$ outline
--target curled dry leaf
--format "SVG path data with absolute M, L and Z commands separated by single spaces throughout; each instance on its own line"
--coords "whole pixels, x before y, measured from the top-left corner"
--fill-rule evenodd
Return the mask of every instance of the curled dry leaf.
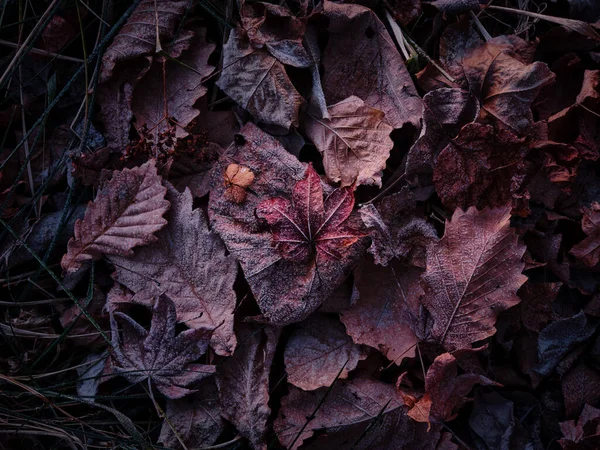
M 100 83 L 104 82 L 111 78 L 116 64 L 120 62 L 130 60 L 152 54 L 156 49 L 157 37 L 163 47 L 173 39 L 176 27 L 191 4 L 186 0 L 142 0 L 105 52 L 102 59 L 102 66 L 100 74 Z
M 75 222 L 74 237 L 69 240 L 67 252 L 63 257 L 61 263 L 63 269 L 69 274 L 81 268 L 85 261 L 99 259 L 102 254 L 110 255 L 129 256 L 133 255 L 133 247 L 157 241 L 153 234 L 164 227 L 168 222 L 162 217 L 171 204 L 165 199 L 166 188 L 161 184 L 161 178 L 156 172 L 155 162 L 152 160 L 139 167 L 113 172 L 111 180 L 105 183 L 98 192 L 94 201 L 89 203 L 84 218 Z
M 393 257 L 410 265 L 425 267 L 425 258 L 426 250 L 429 244 L 438 240 L 435 228 L 425 220 L 416 215 L 416 200 L 408 188 L 404 187 L 400 192 L 385 197 L 379 202 L 362 206 L 359 210 L 363 222 L 368 229 L 372 242 L 368 252 L 372 254 L 376 264 L 386 266 Z
M 329 40 L 322 57 L 322 63 L 324 67 L 323 78 L 323 88 L 328 104 L 335 104 L 355 95 L 364 101 L 366 105 L 379 110 L 385 114 L 386 121 L 394 128 L 400 128 L 408 123 L 420 129 L 422 103 L 417 93 L 409 73 L 392 39 L 384 26 L 372 10 L 356 4 L 340 4 L 325 0 L 324 5 L 324 13 L 329 19 Z
M 189 135 L 185 128 L 201 112 L 193 106 L 199 98 L 206 94 L 207 90 L 201 83 L 203 79 L 212 73 L 214 67 L 208 64 L 208 59 L 214 50 L 216 45 L 206 43 L 206 29 L 200 28 L 192 40 L 189 50 L 185 51 L 177 61 L 169 60 L 157 60 L 149 71 L 136 86 L 133 95 L 131 107 L 135 118 L 135 127 L 139 130 L 145 127 L 156 143 L 160 134 L 168 131 L 171 124 L 175 124 L 175 133 L 174 138 L 181 138 Z
M 271 412 L 268 404 L 269 400 L 269 375 L 280 332 L 278 328 L 267 326 L 261 326 L 241 325 L 238 331 L 240 345 L 234 354 L 220 365 L 219 374 L 216 379 L 222 406 L 222 413 L 250 443 L 255 450 L 266 450 L 267 421 Z
M 247 167 L 232 163 L 227 168 L 224 174 L 224 180 L 226 188 L 224 195 L 227 200 L 237 203 L 245 202 L 247 194 L 246 189 L 254 182 L 254 173 Z
M 360 230 L 360 223 L 356 213 L 351 213 L 353 198 L 351 189 L 346 188 L 335 191 L 313 176 L 310 183 L 306 182 L 307 168 L 275 140 L 251 124 L 247 124 L 240 132 L 239 144 L 231 145 L 213 169 L 213 185 L 209 201 L 209 214 L 213 229 L 220 234 L 230 252 L 239 260 L 247 280 L 262 312 L 273 323 L 282 325 L 304 320 L 340 285 L 349 274 L 364 247 L 361 241 L 351 245 L 343 246 L 358 237 L 335 232 L 346 229 Z M 303 234 L 307 234 L 308 212 L 325 225 L 318 235 L 323 236 L 324 231 L 331 233 L 338 246 L 323 242 L 316 246 L 307 245 L 304 239 L 300 242 L 281 242 L 279 248 L 273 247 L 273 241 L 278 239 L 277 228 L 274 235 L 267 222 L 256 219 L 256 208 L 265 200 L 275 207 L 273 199 L 282 199 L 284 205 L 291 206 L 289 199 L 294 198 L 291 187 L 305 178 L 304 186 L 311 189 L 311 211 L 300 212 L 296 222 L 302 226 Z M 232 161 L 249 168 L 256 175 L 245 203 L 239 204 L 227 201 L 224 197 L 223 173 Z M 307 197 L 298 192 L 298 200 L 308 207 Z M 324 210 L 336 214 L 326 222 L 323 216 Z M 313 244 L 315 243 L 315 221 L 311 221 Z M 339 255 L 339 260 L 332 256 L 332 251 Z M 311 251 L 319 260 L 310 257 Z M 313 195 L 316 190 L 321 196 Z M 323 192 L 327 199 L 323 201 Z M 303 256 L 308 259 L 300 261 Z
M 470 348 L 472 343 L 487 338 L 495 333 L 494 323 L 499 313 L 521 301 L 515 293 L 528 278 L 521 274 L 525 264 L 521 259 L 525 251 L 525 246 L 518 243 L 518 237 L 510 227 L 510 206 L 479 211 L 473 206 L 465 212 L 458 208 L 454 213 L 451 221 L 447 222 L 444 237 L 437 243 L 430 246 L 427 253 L 427 268 L 421 283 L 425 293 L 421 301 L 433 316 L 434 322 L 430 337 L 439 342 L 447 349 Z
M 583 207 L 582 229 L 588 235 L 585 239 L 572 248 L 570 253 L 585 264 L 590 267 L 597 265 L 600 261 L 600 203 L 595 202 L 589 207 Z
M 194 392 L 190 387 L 195 383 L 215 373 L 215 366 L 192 363 L 207 351 L 212 330 L 202 329 L 186 330 L 176 336 L 176 315 L 174 303 L 167 296 L 159 296 L 154 304 L 150 331 L 146 330 L 129 316 L 116 311 L 111 317 L 111 324 L 113 340 L 113 351 L 112 356 L 115 363 L 114 370 L 133 384 L 147 380 L 151 380 L 159 391 L 170 399 L 177 399 Z
M 410 417 L 419 422 L 442 422 L 451 420 L 456 417 L 458 410 L 470 399 L 466 397 L 475 384 L 502 386 L 481 375 L 470 373 L 458 375 L 456 358 L 451 353 L 445 353 L 436 357 L 434 361 L 427 371 L 425 382 L 425 394 L 411 409 L 408 413 Z
M 288 395 L 282 399 L 281 409 L 274 425 L 275 434 L 286 449 L 295 450 L 318 431 L 323 430 L 325 434 L 315 437 L 314 445 L 306 444 L 311 449 L 333 448 L 343 450 L 365 450 L 369 449 L 392 450 L 405 448 L 418 449 L 435 449 L 440 436 L 436 427 L 427 434 L 423 425 L 412 422 L 406 414 L 407 408 L 404 404 L 401 394 L 396 391 L 392 385 L 360 375 L 352 380 L 336 382 L 329 393 L 326 387 L 309 392 L 290 386 Z
M 416 346 L 419 341 L 414 330 L 418 328 L 419 318 L 419 297 L 423 292 L 419 285 L 420 269 L 402 265 L 394 260 L 386 267 L 377 266 L 369 258 L 355 272 L 355 286 L 359 294 L 353 305 L 342 313 L 341 319 L 353 341 L 358 344 L 365 344 L 378 350 L 391 361 L 399 365 L 404 358 L 415 357 Z
M 220 355 L 230 355 L 235 348 L 236 342 L 233 330 L 233 313 L 236 301 L 236 297 L 233 286 L 237 273 L 237 266 L 235 260 L 229 256 L 217 235 L 209 230 L 203 212 L 199 209 L 193 209 L 193 199 L 188 188 L 182 193 L 177 192 L 172 186 L 168 184 L 168 197 L 172 204 L 168 225 L 158 236 L 159 240 L 155 245 L 136 251 L 132 258 L 111 258 L 116 270 L 112 277 L 136 294 L 131 301 L 148 304 L 156 296 L 165 292 L 174 302 L 178 321 L 184 323 L 191 328 L 206 328 L 215 329 L 211 339 L 211 346 Z
M 204 446 L 212 445 L 224 430 L 225 424 L 221 417 L 221 411 L 217 388 L 213 379 L 201 380 L 194 394 L 183 398 L 174 400 L 168 399 L 166 403 L 166 417 L 163 422 L 158 442 L 172 449 L 193 448 L 200 442 Z
M 308 320 L 301 323 L 292 333 L 287 343 L 284 354 L 288 382 L 304 390 L 313 390 L 331 385 L 339 374 L 340 379 L 346 379 L 350 371 L 354 370 L 361 359 L 365 359 L 367 355 L 359 346 L 353 343 L 351 338 L 346 334 L 344 327 L 337 319 L 321 314 L 311 316 Z
M 282 63 L 275 58 L 264 49 L 255 49 L 250 46 L 248 39 L 243 30 L 235 29 L 230 34 L 229 39 L 223 50 L 223 68 L 217 85 L 232 99 L 262 122 L 281 126 L 287 129 L 293 124 L 297 126 L 299 109 L 303 100 L 292 84 Z
M 384 113 L 368 106 L 358 97 L 352 96 L 328 108 L 329 119 L 315 117 L 309 114 L 304 124 L 307 135 L 313 142 L 323 156 L 323 162 L 327 178 L 334 183 L 341 182 L 341 187 L 366 184 L 381 187 L 381 177 L 391 150 L 394 145 L 389 135 L 393 129 L 385 120 Z

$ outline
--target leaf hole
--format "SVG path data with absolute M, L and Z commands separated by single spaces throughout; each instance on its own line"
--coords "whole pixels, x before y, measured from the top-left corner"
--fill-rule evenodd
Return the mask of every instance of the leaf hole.
M 369 39 L 371 39 L 375 34 L 375 32 L 371 26 L 368 26 L 365 31 L 365 36 Z

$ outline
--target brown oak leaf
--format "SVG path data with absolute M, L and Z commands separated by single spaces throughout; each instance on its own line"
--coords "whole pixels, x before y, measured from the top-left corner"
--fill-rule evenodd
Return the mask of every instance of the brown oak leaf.
M 404 266 L 395 260 L 385 267 L 378 266 L 368 259 L 355 272 L 355 285 L 360 297 L 354 301 L 351 307 L 343 312 L 341 318 L 349 335 L 355 343 L 367 345 L 378 350 L 391 361 L 399 365 L 404 358 L 410 358 L 415 356 L 416 345 L 419 341 L 415 333 L 419 319 L 419 297 L 423 292 L 419 284 L 419 278 L 422 271 L 414 267 Z
M 597 265 L 600 261 L 600 203 L 595 202 L 589 207 L 582 208 L 583 215 L 582 222 L 582 229 L 588 235 L 585 239 L 573 247 L 570 253 L 589 267 Z
M 449 421 L 456 417 L 458 410 L 470 400 L 466 397 L 475 384 L 501 386 L 501 385 L 481 375 L 470 373 L 458 375 L 457 370 L 457 359 L 451 353 L 445 353 L 437 357 L 428 369 L 425 380 L 425 395 L 408 411 L 408 416 L 419 422 L 442 422 Z
M 196 32 L 189 49 L 176 61 L 161 59 L 155 61 L 148 73 L 137 84 L 134 91 L 131 105 L 132 111 L 135 116 L 135 127 L 139 130 L 143 128 L 148 129 L 148 133 L 156 143 L 160 134 L 166 132 L 172 124 L 176 124 L 174 138 L 182 138 L 189 134 L 184 128 L 201 113 L 194 105 L 199 98 L 206 94 L 207 90 L 201 83 L 215 68 L 208 64 L 208 58 L 215 49 L 215 45 L 206 42 L 206 29 L 202 28 Z
M 146 330 L 128 315 L 117 311 L 111 315 L 111 325 L 113 340 L 113 351 L 112 356 L 115 363 L 114 370 L 133 384 L 147 380 L 152 381 L 158 390 L 170 399 L 177 399 L 194 392 L 191 385 L 215 373 L 215 366 L 192 363 L 207 351 L 212 329 L 199 329 L 187 330 L 176 335 L 176 315 L 174 303 L 167 296 L 159 296 L 154 304 L 150 331 Z
M 381 177 L 391 150 L 394 144 L 389 135 L 393 129 L 385 120 L 384 113 L 368 106 L 358 97 L 353 96 L 333 105 L 328 107 L 329 119 L 322 119 L 308 114 L 304 125 L 306 133 L 323 156 L 323 163 L 327 178 L 334 183 L 341 182 L 342 187 L 363 184 L 381 186 Z
M 217 85 L 232 99 L 262 122 L 281 126 L 287 129 L 293 124 L 297 126 L 299 110 L 303 100 L 291 82 L 282 64 L 265 49 L 255 49 L 250 46 L 248 39 L 243 30 L 235 29 L 231 33 L 227 42 L 224 47 L 223 66 Z
M 520 302 L 516 292 L 528 278 L 521 274 L 525 264 L 521 260 L 526 247 L 518 243 L 518 237 L 510 227 L 510 206 L 479 211 L 473 206 L 466 211 L 456 208 L 451 221 L 447 222 L 444 237 L 437 243 L 430 245 L 427 254 L 427 270 L 422 276 L 421 284 L 425 293 L 421 301 L 435 319 L 429 338 L 441 343 L 446 349 L 470 348 L 472 343 L 487 338 L 495 333 L 494 323 L 499 313 Z
M 165 198 L 166 189 L 161 183 L 161 178 L 157 173 L 154 160 L 151 160 L 139 167 L 113 172 L 111 179 L 100 188 L 93 202 L 89 203 L 84 218 L 75 222 L 74 237 L 69 240 L 67 252 L 63 257 L 61 263 L 63 269 L 68 273 L 76 272 L 86 261 L 99 259 L 102 254 L 110 255 L 129 256 L 133 255 L 133 247 L 149 244 L 158 240 L 153 234 L 163 228 L 168 222 L 162 217 L 171 204 Z
M 225 424 L 221 417 L 221 410 L 216 385 L 214 379 L 201 380 L 194 394 L 183 398 L 174 400 L 168 399 L 166 403 L 166 418 L 163 422 L 158 442 L 172 449 L 193 448 L 200 441 L 204 446 L 213 445 L 225 428 Z
M 352 212 L 354 201 L 353 187 L 340 188 L 335 190 L 324 199 L 320 177 L 309 163 L 304 179 L 295 184 L 292 194 L 292 201 L 280 197 L 265 200 L 259 204 L 256 210 L 257 216 L 266 220 L 270 225 L 273 236 L 273 242 L 285 259 L 303 262 L 314 256 L 317 261 L 330 259 L 339 260 L 344 249 L 354 244 L 362 235 L 358 233 L 348 225 L 347 220 Z
M 317 178 L 308 183 L 306 166 L 284 149 L 278 141 L 251 124 L 247 124 L 240 132 L 237 142 L 230 146 L 213 169 L 213 182 L 209 200 L 209 215 L 213 229 L 220 235 L 228 249 L 238 260 L 260 308 L 268 320 L 280 325 L 304 320 L 341 284 L 350 273 L 364 248 L 364 239 L 345 247 L 350 241 L 355 241 L 358 234 L 339 233 L 345 229 L 360 230 L 361 225 L 357 213 L 352 212 L 353 197 L 351 188 L 334 189 Z M 306 206 L 307 192 L 292 192 L 295 185 L 304 179 L 304 187 L 320 194 L 311 196 L 311 224 L 308 228 L 308 214 L 294 209 L 299 230 L 276 211 L 271 211 L 274 221 L 278 217 L 283 221 L 272 229 L 266 221 L 257 219 L 256 210 L 263 201 L 277 199 L 268 203 L 272 206 L 290 207 L 299 201 Z M 248 167 L 256 176 L 244 203 L 236 204 L 223 198 L 226 187 L 223 181 L 223 174 L 231 162 Z M 282 231 L 296 233 L 294 239 L 303 242 L 280 242 L 277 248 L 273 242 L 283 238 Z M 324 237 L 324 230 L 335 239 L 319 241 L 316 249 L 316 238 Z M 319 231 L 315 226 L 317 218 L 325 226 Z M 337 213 L 326 221 L 323 212 Z M 312 244 L 303 239 L 308 236 L 311 229 Z M 334 202 L 344 200 L 345 204 L 336 206 Z M 331 252 L 338 253 L 339 259 L 332 257 Z M 337 241 L 337 247 L 328 241 Z
M 426 250 L 429 244 L 438 240 L 435 228 L 430 223 L 416 215 L 416 201 L 414 196 L 408 188 L 404 187 L 400 192 L 385 197 L 380 201 L 374 204 L 366 204 L 359 209 L 360 214 L 363 222 L 368 229 L 372 242 L 368 252 L 372 254 L 376 264 L 386 266 L 394 257 L 410 265 L 425 267 L 425 258 Z
M 111 257 L 117 271 L 111 276 L 136 294 L 131 302 L 148 303 L 158 294 L 165 293 L 173 300 L 177 313 L 177 319 L 191 328 L 208 328 L 215 329 L 211 339 L 211 346 L 220 355 L 230 355 L 235 348 L 236 342 L 233 330 L 233 313 L 236 301 L 236 297 L 233 286 L 237 273 L 237 266 L 234 258 L 226 254 L 225 247 L 216 234 L 209 230 L 203 212 L 199 209 L 193 209 L 193 199 L 189 190 L 180 193 L 168 184 L 168 197 L 172 204 L 168 226 L 157 235 L 159 239 L 156 244 L 139 250 L 130 258 Z
M 175 36 L 176 29 L 190 5 L 188 0 L 142 0 L 103 55 L 100 79 L 102 84 L 112 77 L 115 66 L 118 62 L 126 61 L 152 54 L 156 50 L 157 38 L 164 48 Z M 181 33 L 177 39 L 183 39 Z M 188 32 L 187 38 L 191 37 Z
M 271 412 L 268 404 L 269 400 L 269 377 L 271 366 L 279 337 L 280 330 L 272 326 L 241 325 L 238 331 L 240 344 L 235 353 L 220 365 L 219 373 L 216 379 L 224 417 L 236 427 L 239 433 L 247 439 L 255 450 L 267 450 L 266 440 L 267 422 Z
M 254 173 L 247 167 L 232 163 L 227 168 L 224 174 L 224 181 L 227 188 L 224 195 L 227 200 L 237 203 L 245 202 L 247 194 L 246 189 L 254 182 Z
M 288 382 L 304 390 L 313 390 L 331 385 L 337 377 L 344 379 L 348 377 L 349 372 L 355 369 L 359 361 L 366 358 L 367 354 L 357 345 L 353 343 L 351 338 L 346 333 L 344 327 L 338 320 L 322 314 L 316 314 L 297 326 L 292 333 L 286 345 L 284 356 Z
M 394 450 L 405 448 L 424 450 L 434 450 L 440 437 L 439 429 L 434 425 L 428 434 L 425 426 L 411 421 L 406 414 L 407 408 L 400 393 L 391 385 L 367 377 L 362 374 L 351 380 L 343 380 L 335 383 L 329 393 L 327 387 L 312 391 L 306 391 L 290 386 L 288 395 L 282 399 L 282 406 L 273 426 L 277 436 L 285 448 L 295 450 L 321 429 L 325 434 L 315 436 L 314 444 L 305 443 L 306 447 L 313 449 L 333 448 L 343 450 L 365 450 L 369 449 Z M 375 418 L 378 424 L 373 426 Z
M 322 57 L 323 71 L 323 88 L 328 104 L 335 104 L 355 95 L 364 101 L 366 105 L 379 110 L 385 114 L 386 121 L 394 128 L 400 128 L 408 122 L 419 129 L 422 115 L 422 104 L 406 66 L 386 28 L 371 9 L 355 4 L 340 4 L 325 0 L 323 4 L 324 13 L 329 19 L 329 40 Z
M 472 205 L 481 209 L 487 206 L 495 207 L 504 205 L 511 201 L 512 195 L 520 189 L 526 172 L 526 166 L 523 160 L 529 150 L 523 139 L 506 130 L 497 134 L 491 126 L 472 123 L 464 126 L 457 137 L 450 142 L 439 154 L 434 169 L 433 179 L 437 193 L 445 206 L 451 209 L 458 207 L 465 209 Z

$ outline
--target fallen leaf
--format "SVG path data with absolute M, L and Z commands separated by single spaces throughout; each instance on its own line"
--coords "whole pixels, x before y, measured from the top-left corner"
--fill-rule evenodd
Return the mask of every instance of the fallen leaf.
M 157 295 L 165 293 L 174 301 L 178 321 L 191 328 L 209 328 L 215 330 L 210 340 L 212 348 L 220 355 L 230 355 L 236 347 L 236 341 L 233 329 L 233 312 L 237 301 L 233 286 L 237 273 L 236 261 L 226 253 L 224 246 L 216 234 L 209 231 L 204 214 L 200 209 L 193 209 L 193 200 L 189 190 L 179 193 L 169 184 L 168 197 L 172 205 L 167 227 L 158 234 L 158 243 L 139 250 L 130 258 L 111 257 L 111 262 L 116 266 L 113 278 L 136 294 L 131 301 L 147 304 Z
M 254 173 L 247 167 L 232 163 L 227 168 L 224 174 L 224 180 L 226 187 L 224 195 L 227 200 L 237 203 L 241 203 L 245 201 L 247 194 L 246 189 L 254 182 Z
M 240 132 L 238 142 L 227 149 L 213 170 L 213 186 L 209 200 L 209 215 L 213 229 L 220 235 L 228 249 L 240 262 L 242 269 L 263 314 L 274 324 L 282 325 L 304 320 L 344 281 L 356 263 L 364 247 L 363 240 L 346 247 L 337 247 L 341 259 L 335 259 L 325 253 L 331 251 L 331 245 L 323 243 L 316 252 L 321 254 L 317 263 L 313 257 L 303 262 L 284 258 L 283 250 L 293 250 L 291 246 L 273 247 L 274 236 L 266 221 L 258 220 L 255 211 L 261 202 L 268 199 L 280 198 L 291 203 L 293 186 L 306 177 L 307 167 L 290 154 L 274 139 L 251 124 L 247 124 Z M 355 212 L 348 214 L 353 202 L 350 188 L 339 189 L 336 194 L 332 188 L 320 181 L 320 188 L 313 183 L 312 188 L 325 194 L 328 200 L 324 202 L 322 197 L 313 199 L 320 207 L 332 212 L 337 211 L 336 224 L 360 231 L 360 220 Z M 245 202 L 240 204 L 227 201 L 224 197 L 223 173 L 231 162 L 248 167 L 256 176 Z M 336 198 L 347 202 L 342 211 L 333 207 L 332 201 Z M 310 245 L 299 244 L 296 249 L 308 257 Z M 334 222 L 328 220 L 326 229 L 336 232 Z M 297 221 L 304 227 L 308 226 L 306 219 Z M 341 244 L 345 243 L 348 238 L 341 238 Z M 282 286 L 287 287 L 282 295 Z M 348 217 L 345 223 L 341 219 Z
M 305 130 L 308 136 L 322 154 L 326 176 L 333 183 L 341 182 L 342 187 L 363 184 L 381 186 L 381 175 L 394 144 L 389 135 L 393 129 L 385 120 L 384 114 L 380 111 L 365 105 L 363 101 L 357 97 L 352 96 L 328 108 L 329 119 L 315 117 L 309 114 L 304 124 Z
M 174 400 L 168 399 L 166 403 L 166 417 L 163 422 L 158 442 L 171 449 L 192 448 L 200 442 L 204 447 L 214 444 L 225 428 L 224 422 L 221 418 L 221 412 L 217 389 L 214 380 L 207 379 L 200 382 L 195 393 L 183 398 Z
M 521 303 L 517 307 L 520 311 L 521 320 L 526 328 L 532 331 L 539 333 L 546 325 L 559 318 L 558 314 L 553 309 L 552 303 L 556 298 L 563 283 L 558 282 L 554 283 L 539 283 L 529 280 L 519 289 L 518 294 L 521 299 Z
M 595 404 L 600 400 L 600 374 L 595 370 L 582 363 L 580 363 L 568 371 L 561 381 L 561 388 L 565 406 L 565 414 L 567 418 L 575 417 L 579 414 L 586 403 Z
M 341 319 L 346 327 L 347 332 L 355 343 L 367 345 L 378 350 L 388 359 L 396 364 L 400 365 L 404 358 L 411 358 L 415 356 L 416 346 L 419 341 L 414 330 L 418 328 L 419 318 L 419 297 L 423 292 L 419 284 L 420 269 L 402 265 L 394 260 L 386 267 L 380 267 L 367 260 L 355 272 L 355 287 L 358 291 L 359 296 L 347 310 L 343 311 Z
M 86 261 L 99 259 L 103 254 L 110 255 L 129 256 L 133 255 L 133 247 L 149 244 L 157 240 L 155 233 L 164 227 L 168 222 L 162 217 L 171 204 L 165 199 L 166 188 L 162 186 L 161 179 L 156 170 L 155 162 L 152 160 L 139 167 L 113 172 L 111 180 L 105 183 L 98 192 L 94 201 L 89 203 L 83 219 L 75 222 L 74 237 L 69 240 L 67 253 L 63 257 L 61 263 L 63 269 L 68 273 L 76 272 Z
M 577 420 L 571 420 L 559 423 L 564 438 L 557 440 L 564 450 L 574 450 L 591 449 L 596 448 L 600 442 L 600 409 L 597 409 L 588 404 L 586 404 L 581 415 Z
M 223 66 L 217 85 L 233 100 L 261 121 L 267 124 L 275 124 L 287 129 L 293 124 L 297 125 L 300 106 L 304 101 L 291 82 L 282 63 L 272 56 L 264 49 L 253 49 L 250 45 L 247 37 L 242 30 L 234 29 L 230 34 L 229 39 L 224 47 Z
M 304 390 L 313 390 L 331 385 L 338 377 L 345 380 L 350 372 L 355 369 L 359 361 L 366 358 L 367 354 L 347 336 L 343 325 L 337 320 L 325 315 L 318 314 L 311 316 L 308 320 L 301 323 L 293 330 L 285 347 L 284 358 L 288 382 Z
M 443 13 L 448 14 L 452 14 L 456 15 L 465 13 L 469 11 L 479 11 L 480 7 L 479 0 L 423 0 L 423 3 L 433 6 Z
M 400 128 L 409 123 L 420 129 L 422 104 L 404 62 L 387 30 L 373 11 L 363 6 L 352 4 L 340 4 L 325 0 L 323 4 L 325 16 L 329 18 L 329 40 L 322 57 L 322 63 L 324 68 L 322 85 L 328 104 L 334 104 L 356 95 L 369 106 L 383 112 L 388 123 L 394 128 Z
M 499 313 L 521 301 L 515 293 L 528 278 L 521 274 L 525 264 L 521 261 L 526 246 L 519 244 L 517 236 L 510 228 L 510 207 L 504 207 L 479 211 L 473 207 L 464 212 L 457 207 L 451 221 L 447 222 L 444 237 L 437 243 L 430 245 L 427 254 L 427 270 L 422 276 L 422 286 L 425 293 L 421 301 L 433 316 L 434 322 L 430 337 L 448 349 L 469 348 L 473 343 L 495 334 L 494 324 Z
M 582 229 L 587 234 L 586 238 L 571 249 L 570 253 L 589 267 L 597 265 L 600 261 L 600 203 L 594 202 L 589 208 L 585 207 L 582 210 L 583 214 L 582 223 Z
M 170 399 L 178 399 L 194 392 L 191 385 L 215 373 L 215 366 L 193 363 L 207 350 L 212 330 L 202 329 L 187 330 L 176 335 L 176 316 L 174 303 L 167 296 L 159 296 L 154 304 L 150 331 L 146 330 L 129 316 L 120 312 L 112 313 L 111 324 L 113 339 L 113 350 L 114 370 L 133 384 L 148 380 L 163 394 Z
M 269 400 L 269 374 L 280 332 L 277 328 L 266 326 L 255 326 L 245 325 L 240 327 L 238 334 L 240 344 L 235 353 L 220 365 L 217 383 L 224 417 L 234 425 L 242 436 L 249 440 L 252 448 L 256 449 L 267 449 L 266 441 L 267 421 L 271 412 L 268 404 Z

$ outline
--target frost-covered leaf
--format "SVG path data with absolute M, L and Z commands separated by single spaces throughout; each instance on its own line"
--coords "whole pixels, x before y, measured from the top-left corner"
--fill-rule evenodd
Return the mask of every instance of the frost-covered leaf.
M 583 207 L 582 229 L 587 234 L 586 238 L 571 249 L 571 254 L 581 261 L 586 265 L 590 267 L 597 265 L 600 261 L 600 203 L 594 202 L 589 208 Z
M 316 314 L 300 324 L 294 330 L 288 340 L 284 355 L 288 382 L 305 390 L 313 390 L 331 385 L 339 374 L 340 379 L 346 379 L 350 371 L 354 370 L 360 359 L 366 358 L 366 353 L 357 345 L 353 343 L 351 338 L 346 334 L 344 327 L 337 319 L 321 314 Z
M 68 249 L 61 262 L 62 268 L 68 273 L 76 272 L 85 261 L 98 259 L 104 254 L 109 255 L 132 256 L 134 247 L 151 243 L 158 239 L 153 235 L 168 223 L 163 217 L 170 204 L 165 198 L 166 189 L 161 183 L 161 178 L 156 172 L 155 162 L 152 160 L 139 167 L 113 172 L 111 180 L 105 183 L 98 192 L 94 201 L 89 203 L 84 218 L 75 222 L 74 237 L 68 242 Z
M 473 207 L 464 212 L 460 208 L 455 211 L 451 221 L 447 222 L 444 237 L 437 243 L 430 246 L 427 253 L 427 270 L 422 276 L 422 286 L 425 292 L 422 301 L 433 317 L 434 322 L 430 337 L 451 350 L 458 348 L 470 348 L 472 343 L 487 338 L 495 333 L 494 324 L 499 313 L 521 301 L 515 293 L 528 278 L 521 273 L 525 265 L 521 260 L 526 247 L 518 243 L 517 235 L 510 228 L 510 206 L 480 211 Z
M 419 324 L 419 297 L 423 292 L 419 284 L 419 277 L 422 271 L 418 268 L 401 265 L 398 261 L 393 261 L 386 267 L 380 267 L 367 260 L 355 271 L 355 286 L 360 296 L 351 307 L 342 313 L 341 319 L 353 341 L 358 344 L 365 344 L 378 350 L 387 358 L 398 365 L 405 358 L 415 357 L 416 345 L 419 341 L 414 330 Z
M 139 383 L 149 379 L 160 392 L 170 399 L 177 399 L 194 392 L 194 383 L 215 373 L 215 366 L 194 363 L 208 348 L 212 329 L 199 329 L 187 330 L 176 335 L 176 316 L 174 303 L 164 295 L 157 298 L 153 310 L 151 326 L 149 332 L 129 316 L 120 312 L 115 312 L 111 318 L 111 324 L 113 340 L 113 357 L 115 371 L 133 384 Z
M 231 31 L 229 39 L 224 48 L 223 67 L 217 85 L 230 97 L 259 120 L 265 123 L 278 125 L 287 129 L 293 124 L 297 125 L 299 109 L 304 100 L 294 87 L 285 71 L 283 64 L 265 50 L 252 48 L 243 30 L 237 29 Z
M 249 123 L 240 132 L 238 143 L 229 147 L 213 170 L 213 183 L 209 203 L 209 215 L 213 229 L 220 234 L 230 252 L 238 259 L 262 313 L 274 324 L 288 324 L 306 319 L 340 285 L 349 274 L 364 247 L 361 241 L 351 245 L 344 245 L 356 239 L 356 233 L 351 236 L 339 232 L 345 230 L 360 230 L 360 223 L 357 214 L 351 211 L 353 202 L 352 190 L 348 188 L 334 190 L 320 180 L 313 178 L 311 183 L 306 182 L 307 168 L 289 153 L 273 138 Z M 308 222 L 308 212 L 295 211 L 299 215 L 295 219 L 301 230 L 288 228 L 272 229 L 267 222 L 256 217 L 256 209 L 264 200 L 277 199 L 288 207 L 294 202 L 301 201 L 306 205 L 308 191 L 298 193 L 299 199 L 294 201 L 293 187 L 304 179 L 304 187 L 312 193 L 318 192 L 320 196 L 312 195 L 310 204 L 317 207 L 309 212 L 324 225 L 320 231 L 315 227 L 316 221 Z M 248 168 L 255 174 L 245 202 L 238 204 L 227 200 L 223 195 L 227 187 L 223 181 L 223 175 L 231 162 Z M 279 248 L 272 245 L 286 232 L 308 235 L 308 226 L 312 231 L 312 246 L 303 238 L 303 242 L 280 242 Z M 316 238 L 323 237 L 326 233 L 335 238 L 316 242 Z M 322 215 L 325 210 L 335 214 L 327 221 Z M 339 259 L 332 256 L 332 251 L 336 252 Z M 301 262 L 300 257 L 308 258 Z M 337 241 L 334 246 L 329 242 Z
M 340 102 L 354 95 L 360 98 L 367 105 L 383 112 L 388 123 L 394 128 L 400 128 L 408 122 L 419 129 L 422 115 L 422 104 L 404 62 L 387 30 L 372 10 L 363 6 L 354 4 L 343 4 L 324 1 L 324 12 L 329 20 L 329 40 L 322 57 L 322 63 L 324 67 L 323 78 L 323 88 L 328 105 Z
M 328 179 L 334 183 L 340 182 L 342 187 L 346 186 L 366 184 L 381 186 L 381 176 L 393 145 L 390 135 L 392 128 L 385 120 L 384 114 L 380 111 L 365 105 L 363 101 L 357 97 L 352 96 L 328 108 L 329 119 L 315 117 L 309 114 L 304 125 L 307 134 L 322 154 L 325 171 Z
M 172 204 L 168 226 L 156 236 L 160 239 L 156 244 L 136 251 L 132 258 L 111 257 L 116 270 L 113 278 L 136 294 L 132 301 L 148 304 L 157 294 L 165 293 L 173 300 L 177 313 L 177 320 L 184 323 L 191 328 L 206 328 L 215 329 L 211 339 L 211 346 L 218 354 L 227 355 L 232 353 L 237 343 L 233 330 L 233 313 L 236 301 L 236 296 L 233 287 L 237 272 L 236 260 L 229 256 L 217 235 L 209 230 L 203 212 L 199 209 L 193 209 L 193 199 L 188 189 L 181 194 L 169 185 L 168 197 Z
M 224 417 L 236 427 L 239 433 L 247 439 L 255 450 L 267 448 L 266 441 L 267 421 L 271 412 L 269 405 L 269 375 L 280 332 L 277 328 L 269 326 L 261 326 L 241 325 L 238 331 L 239 345 L 234 354 L 220 365 L 217 381 Z

